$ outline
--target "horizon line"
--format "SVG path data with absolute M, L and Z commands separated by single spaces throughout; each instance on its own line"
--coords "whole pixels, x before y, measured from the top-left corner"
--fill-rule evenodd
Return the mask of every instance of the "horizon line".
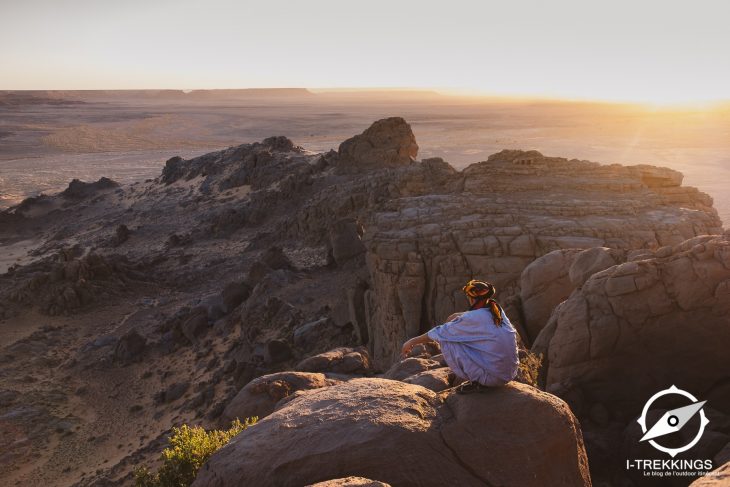
M 157 91 L 180 92 L 186 94 L 198 92 L 223 91 L 282 91 L 291 90 L 306 91 L 312 95 L 327 94 L 376 94 L 380 93 L 425 94 L 447 98 L 460 98 L 508 101 L 530 101 L 578 103 L 623 104 L 656 107 L 670 107 L 685 108 L 702 106 L 707 108 L 724 105 L 730 103 L 730 96 L 725 98 L 703 99 L 668 102 L 662 102 L 624 98 L 571 96 L 558 94 L 518 93 L 495 93 L 482 90 L 442 87 L 414 87 L 396 86 L 362 87 L 353 86 L 331 87 L 281 86 L 271 87 L 253 87 L 180 88 L 176 87 L 156 88 L 136 88 L 132 87 L 122 88 L 25 88 L 21 89 L 7 88 L 0 88 L 0 92 L 114 92 Z

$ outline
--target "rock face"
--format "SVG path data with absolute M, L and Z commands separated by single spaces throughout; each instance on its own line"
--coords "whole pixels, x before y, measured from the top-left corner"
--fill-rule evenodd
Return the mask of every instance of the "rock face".
M 544 330 L 543 344 L 549 340 L 548 350 L 547 388 L 579 386 L 590 399 L 604 403 L 611 409 L 635 411 L 647 398 L 647 393 L 675 385 L 701 397 L 712 395 L 714 387 L 722 387 L 720 380 L 727 377 L 727 351 L 730 347 L 730 236 L 698 236 L 679 244 L 658 249 L 652 258 L 623 263 L 594 274 L 554 312 L 554 326 Z
M 339 147 L 338 171 L 343 173 L 360 172 L 385 167 L 395 167 L 409 164 L 414 161 L 418 151 L 418 146 L 414 135 L 409 124 L 401 117 L 392 117 L 377 121 L 361 134 L 344 141 Z
M 586 280 L 593 274 L 624 261 L 624 251 L 602 247 L 595 247 L 586 250 L 572 249 L 563 249 L 554 251 L 538 258 L 527 266 L 522 273 L 520 280 L 520 296 L 525 328 L 531 344 L 534 340 L 547 323 L 555 307 L 569 296 L 574 289 L 581 287 Z
M 650 166 L 602 165 L 590 162 L 555 158 L 519 151 L 504 151 L 452 175 L 437 165 L 430 166 L 431 179 L 439 181 L 438 187 L 421 186 L 415 170 L 389 179 L 395 195 L 363 221 L 366 230 L 363 239 L 368 250 L 367 261 L 372 283 L 365 297 L 368 308 L 370 347 L 375 363 L 386 369 L 395 359 L 404 340 L 442 322 L 452 313 L 467 307 L 460 289 L 469 278 L 483 278 L 495 283 L 498 290 L 497 299 L 504 305 L 511 320 L 520 325 L 519 306 L 512 304 L 519 295 L 522 271 L 535 259 L 555 250 L 606 247 L 623 251 L 634 249 L 653 249 L 678 243 L 698 235 L 721 233 L 721 225 L 709 197 L 693 188 L 679 186 L 682 174 Z
M 521 384 L 512 384 L 485 394 L 440 396 L 422 387 L 383 379 L 355 379 L 335 386 L 301 393 L 269 416 L 233 439 L 229 445 L 216 453 L 200 471 L 193 487 L 248 485 L 267 486 L 286 485 L 294 479 L 303 484 L 350 476 L 373 478 L 398 486 L 484 485 L 523 486 L 578 486 L 591 485 L 579 427 L 566 404 L 555 397 Z
M 528 265 L 523 271 L 520 278 L 521 290 L 520 294 L 525 328 L 528 334 L 528 339 L 532 342 L 547 322 L 555 306 L 567 298 L 574 289 L 568 274 L 571 265 L 577 254 L 582 251 L 575 249 L 566 249 L 553 251 L 537 259 Z

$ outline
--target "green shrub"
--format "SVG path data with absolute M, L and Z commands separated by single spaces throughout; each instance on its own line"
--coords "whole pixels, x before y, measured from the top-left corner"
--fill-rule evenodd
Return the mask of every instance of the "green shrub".
M 542 354 L 535 354 L 528 351 L 520 352 L 520 359 L 518 373 L 516 380 L 534 387 L 538 387 L 538 380 L 543 358 Z
M 145 467 L 138 468 L 135 472 L 135 487 L 189 487 L 194 480 L 199 470 L 212 454 L 225 445 L 236 435 L 256 422 L 258 418 L 248 418 L 243 422 L 237 419 L 233 422 L 229 430 L 217 430 L 207 431 L 201 427 L 191 427 L 185 424 L 179 428 L 173 428 L 168 447 L 164 449 L 161 456 L 162 464 L 158 471 L 154 473 Z

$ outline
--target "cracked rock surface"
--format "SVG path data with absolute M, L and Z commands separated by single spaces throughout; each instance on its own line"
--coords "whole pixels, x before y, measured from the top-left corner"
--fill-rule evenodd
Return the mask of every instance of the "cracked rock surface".
M 694 391 L 704 397 L 712 396 L 715 387 L 722 387 L 728 372 L 728 350 L 730 346 L 730 235 L 696 237 L 677 245 L 660 248 L 651 257 L 615 265 L 593 275 L 552 313 L 553 326 L 546 327 L 539 341 L 547 345 L 547 389 L 552 390 L 579 387 L 585 395 L 618 411 L 635 411 L 644 403 L 646 392 L 674 385 Z

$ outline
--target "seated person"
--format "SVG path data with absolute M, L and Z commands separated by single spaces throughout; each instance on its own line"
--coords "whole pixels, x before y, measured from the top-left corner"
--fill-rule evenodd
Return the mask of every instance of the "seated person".
M 434 341 L 440 345 L 446 363 L 457 376 L 466 381 L 457 390 L 462 393 L 479 391 L 482 386 L 494 387 L 503 385 L 516 377 L 519 363 L 515 328 L 510 322 L 501 306 L 492 299 L 497 289 L 490 283 L 471 279 L 463 288 L 470 305 L 469 311 L 454 314 L 449 317 L 449 321 L 432 329 L 428 333 L 409 339 L 402 347 L 402 357 L 406 357 L 414 346 Z

